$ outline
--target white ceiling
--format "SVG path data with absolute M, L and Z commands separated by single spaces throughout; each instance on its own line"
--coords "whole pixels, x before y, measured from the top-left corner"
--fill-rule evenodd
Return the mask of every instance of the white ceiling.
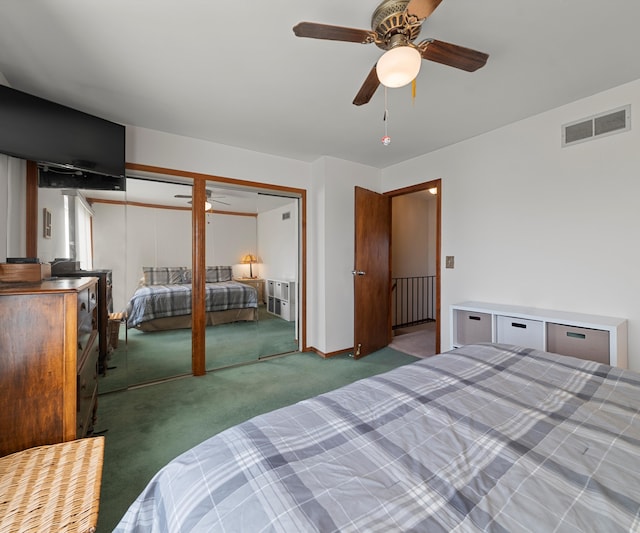
M 143 127 L 306 161 L 328 155 L 382 168 L 612 87 L 640 78 L 640 2 L 636 0 L 540 0 L 533 2 L 506 0 L 445 0 L 423 26 L 420 39 L 431 37 L 489 53 L 488 65 L 472 74 L 425 60 L 417 82 L 417 97 L 412 104 L 410 87 L 388 90 L 390 146 L 383 146 L 384 91 L 380 87 L 369 104 L 357 108 L 350 102 L 382 52 L 374 45 L 296 38 L 291 27 L 303 20 L 367 29 L 377 0 L 214 1 L 207 0 L 2 0 L 0 4 L 0 72 L 10 86 L 123 124 Z

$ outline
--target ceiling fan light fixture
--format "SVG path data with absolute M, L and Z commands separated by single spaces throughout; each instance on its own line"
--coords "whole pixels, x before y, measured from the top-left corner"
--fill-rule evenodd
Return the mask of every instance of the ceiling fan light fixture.
M 212 203 L 205 201 L 204 207 L 205 205 L 205 211 L 207 211 L 211 209 L 212 207 Z
M 381 84 L 389 88 L 397 88 L 402 87 L 408 84 L 416 78 L 420 70 L 422 59 L 420 52 L 415 47 L 408 45 L 397 46 L 385 52 L 378 61 L 376 67 L 377 76 Z

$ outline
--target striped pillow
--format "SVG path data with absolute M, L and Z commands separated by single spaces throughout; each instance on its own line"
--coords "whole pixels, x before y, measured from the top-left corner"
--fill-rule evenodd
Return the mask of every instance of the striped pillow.
M 145 285 L 158 285 L 190 283 L 191 281 L 191 270 L 187 267 L 143 267 L 143 276 Z
M 217 282 L 230 281 L 232 278 L 232 266 L 214 266 L 212 267 L 206 267 L 206 282 Z

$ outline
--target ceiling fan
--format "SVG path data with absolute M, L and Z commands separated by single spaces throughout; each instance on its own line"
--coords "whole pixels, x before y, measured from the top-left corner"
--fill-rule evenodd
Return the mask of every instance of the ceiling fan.
M 353 101 L 356 106 L 368 103 L 381 83 L 388 87 L 400 87 L 409 83 L 418 75 L 422 58 L 470 72 L 477 70 L 486 64 L 488 54 L 453 44 L 430 38 L 414 44 L 421 30 L 422 23 L 432 14 L 442 0 L 384 0 L 373 12 L 371 23 L 372 30 L 359 29 L 309 22 L 299 22 L 293 29 L 296 36 L 319 39 L 352 42 L 367 44 L 374 43 L 385 52 L 371 70 Z
M 225 205 L 232 205 L 230 204 L 219 200 L 216 198 L 226 198 L 223 196 L 217 196 L 213 197 L 212 195 L 212 191 L 210 189 L 206 189 L 206 201 L 209 203 L 219 203 Z M 176 198 L 187 198 L 191 199 L 193 195 L 187 195 L 177 194 L 173 196 Z M 191 201 L 187 203 L 192 203 Z

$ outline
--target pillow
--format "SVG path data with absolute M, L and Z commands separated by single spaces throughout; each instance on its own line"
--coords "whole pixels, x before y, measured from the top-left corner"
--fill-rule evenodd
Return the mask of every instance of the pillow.
M 191 281 L 191 270 L 187 267 L 143 267 L 143 276 L 145 285 L 158 285 L 190 283 Z
M 221 282 L 228 281 L 232 280 L 232 266 L 214 266 L 212 267 L 206 267 L 206 282 Z

